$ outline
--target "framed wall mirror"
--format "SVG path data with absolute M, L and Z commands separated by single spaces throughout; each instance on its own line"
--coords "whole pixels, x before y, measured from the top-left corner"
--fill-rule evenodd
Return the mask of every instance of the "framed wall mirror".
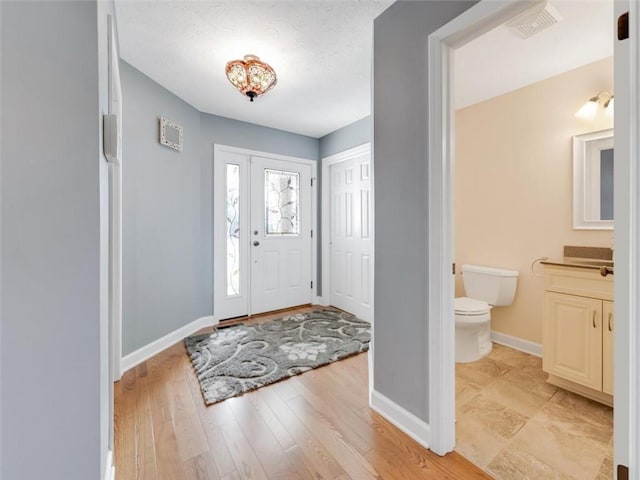
M 614 187 L 614 129 L 608 129 L 600 131 L 579 135 L 573 137 L 573 229 L 590 230 L 613 230 L 614 226 L 613 209 Z

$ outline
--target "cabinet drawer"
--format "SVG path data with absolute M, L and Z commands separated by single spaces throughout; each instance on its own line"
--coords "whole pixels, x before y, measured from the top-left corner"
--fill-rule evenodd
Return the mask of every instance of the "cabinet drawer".
M 613 277 L 610 275 L 606 277 L 601 276 L 598 270 L 594 269 L 575 268 L 565 267 L 558 267 L 550 265 L 545 265 L 545 290 L 555 292 L 606 300 L 613 300 L 614 290 Z

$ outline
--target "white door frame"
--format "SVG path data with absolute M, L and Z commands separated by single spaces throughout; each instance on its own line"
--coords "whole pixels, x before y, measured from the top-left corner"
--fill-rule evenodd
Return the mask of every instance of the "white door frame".
M 219 206 L 219 202 L 225 202 L 225 196 L 219 192 L 216 178 L 222 174 L 222 168 L 219 160 L 221 152 L 228 152 L 242 155 L 262 157 L 311 166 L 311 222 L 313 234 L 311 240 L 311 279 L 313 286 L 310 290 L 310 302 L 314 302 L 316 298 L 317 284 L 317 257 L 318 247 L 317 234 L 318 230 L 317 207 L 318 203 L 316 191 L 318 162 L 313 160 L 230 146 L 219 144 L 214 144 L 213 193 L 213 263 L 213 318 L 216 323 L 224 318 L 216 309 L 216 303 L 222 302 L 223 291 L 215 286 L 215 270 L 226 264 L 226 253 L 219 241 L 220 237 L 215 233 L 219 230 L 215 226 L 224 219 L 221 215 L 222 210 Z M 247 258 L 250 253 L 248 241 L 241 244 L 241 254 Z M 247 297 L 247 313 L 251 316 L 250 288 Z M 250 205 L 250 191 L 249 188 L 246 202 Z M 244 274 L 250 276 L 250 266 Z
M 640 9 L 636 0 L 614 0 L 614 23 L 625 12 L 629 12 L 629 22 L 630 40 L 622 41 L 615 40 L 614 77 L 614 87 L 619 100 L 614 113 L 615 132 L 614 141 L 616 159 L 628 159 L 627 163 L 616 160 L 614 175 L 615 260 L 614 307 L 615 324 L 614 343 L 614 465 L 625 465 L 629 467 L 629 479 L 640 479 L 640 324 L 640 303 L 637 298 L 640 291 L 640 223 L 638 219 L 640 212 L 640 176 L 639 155 L 640 117 L 640 41 L 638 37 L 640 22 Z
M 370 239 L 371 265 L 372 284 L 375 285 L 375 223 L 374 166 L 371 143 L 369 142 L 321 159 L 322 161 L 322 181 L 321 192 L 322 216 L 321 220 L 322 232 L 322 297 L 319 302 L 326 305 L 330 304 L 331 280 L 330 242 L 331 202 L 330 188 L 331 184 L 330 177 L 330 167 L 336 164 L 367 153 L 370 157 L 370 166 L 369 170 L 370 182 L 371 235 Z M 373 391 L 374 369 L 374 334 L 375 298 L 371 308 L 371 337 L 368 355 L 368 381 L 369 401 L 371 405 L 371 395 Z
M 122 372 L 121 368 L 122 350 L 122 187 L 122 90 L 119 67 L 119 55 L 114 21 L 111 15 L 108 15 L 108 92 L 109 102 L 108 111 L 110 115 L 117 115 L 117 147 L 116 158 L 109 161 L 109 286 L 109 290 L 110 356 L 111 381 L 115 382 L 120 380 Z
M 511 0 L 483 0 L 429 36 L 428 45 L 429 147 L 428 170 L 429 174 L 428 237 L 429 277 L 428 297 L 429 417 L 431 450 L 441 455 L 453 450 L 455 445 L 455 360 L 454 278 L 451 267 L 454 261 L 453 196 L 454 128 L 453 73 L 453 50 L 519 14 L 539 2 Z M 615 343 L 616 365 L 632 365 L 631 372 L 620 378 L 627 368 L 616 367 L 615 427 L 616 443 L 616 464 L 623 463 L 631 468 L 631 478 L 640 478 L 638 467 L 639 451 L 640 417 L 634 410 L 640 399 L 640 371 L 638 367 L 640 348 L 640 302 L 635 300 L 640 284 L 640 224 L 637 220 L 640 209 L 640 170 L 632 161 L 622 167 L 616 163 L 615 217 L 616 221 L 615 249 L 616 261 L 615 314 L 617 319 Z M 616 88 L 619 104 L 628 104 L 633 108 L 625 116 L 616 108 L 616 125 L 629 125 L 622 136 L 620 127 L 616 132 L 616 152 L 618 157 L 637 159 L 639 104 L 638 41 L 629 42 L 629 55 L 631 88 Z M 628 0 L 615 0 L 624 11 L 630 11 L 630 29 L 633 36 L 637 34 L 640 17 L 638 5 Z M 625 188 L 620 188 L 619 179 L 626 180 Z M 629 319 L 626 329 L 622 327 L 623 318 Z M 625 392 L 621 387 L 626 381 L 629 391 Z M 627 445 L 629 453 L 626 457 L 623 452 Z M 621 428 L 626 423 L 628 430 Z

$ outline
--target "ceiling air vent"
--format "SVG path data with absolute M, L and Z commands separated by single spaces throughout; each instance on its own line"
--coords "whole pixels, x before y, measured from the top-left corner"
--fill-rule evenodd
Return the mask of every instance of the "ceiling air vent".
M 536 6 L 513 19 L 506 24 L 515 34 L 521 38 L 526 39 L 559 22 L 562 18 L 557 10 L 546 2 L 536 5 Z

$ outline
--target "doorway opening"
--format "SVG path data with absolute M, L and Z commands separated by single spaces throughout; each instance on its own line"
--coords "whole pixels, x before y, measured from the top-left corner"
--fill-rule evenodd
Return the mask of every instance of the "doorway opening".
M 304 305 L 311 304 L 315 296 L 316 248 L 317 243 L 313 233 L 316 217 L 314 179 L 316 175 L 316 162 L 309 160 L 223 146 L 215 144 L 214 162 L 214 264 L 225 266 L 214 270 L 214 319 L 219 320 L 252 315 Z
M 373 319 L 373 214 L 371 144 L 367 143 L 323 159 L 322 216 L 322 233 L 323 283 L 322 288 L 324 303 L 343 310 L 371 323 Z
M 613 189 L 608 197 L 601 192 L 600 162 L 573 157 L 583 148 L 571 145 L 576 137 L 613 129 L 613 115 L 601 104 L 589 119 L 574 115 L 584 103 L 602 91 L 613 92 L 613 55 L 612 3 L 591 4 L 543 4 L 458 48 L 455 54 L 455 152 L 453 188 L 456 273 L 455 297 L 456 375 L 456 450 L 498 479 L 571 475 L 581 478 L 611 478 L 613 469 L 612 352 L 613 326 L 613 276 L 601 277 L 598 267 L 612 259 L 613 223 L 601 220 L 601 203 L 612 206 Z M 555 16 L 557 23 L 525 39 L 516 28 L 537 15 Z M 578 184 L 589 205 L 590 225 L 575 224 L 573 194 Z M 499 73 L 501 89 L 484 93 L 487 83 L 475 66 L 482 57 L 489 70 Z M 577 178 L 586 164 L 593 179 Z M 589 292 L 581 286 L 585 280 L 598 286 Z M 604 142 L 613 154 L 613 133 Z M 513 458 L 528 458 L 524 465 L 516 465 Z M 560 276 L 568 282 L 559 286 Z M 553 62 L 555 69 L 543 69 Z
M 453 450 L 455 443 L 455 386 L 454 349 L 455 341 L 454 304 L 454 279 L 451 268 L 454 259 L 453 238 L 453 161 L 455 149 L 452 56 L 454 49 L 527 11 L 535 2 L 504 2 L 481 2 L 430 36 L 429 41 L 429 97 L 431 116 L 429 127 L 430 148 L 429 175 L 429 256 L 431 265 L 429 283 L 429 395 L 431 438 L 430 448 L 440 454 Z M 636 274 L 637 265 L 633 264 L 629 238 L 636 238 L 637 231 L 629 211 L 636 208 L 628 196 L 638 188 L 634 169 L 628 159 L 633 149 L 629 148 L 633 120 L 627 107 L 615 112 L 616 124 L 625 127 L 616 129 L 616 185 L 620 187 L 614 191 L 616 229 L 626 233 L 624 239 L 615 238 L 616 266 L 624 265 L 621 270 L 616 270 L 615 296 L 616 302 L 615 357 L 616 361 L 615 378 L 624 379 L 625 386 L 616 381 L 615 398 L 615 465 L 626 464 L 630 461 L 630 433 L 636 427 L 630 412 L 629 400 L 637 389 L 637 385 L 629 380 L 629 361 L 635 354 L 635 345 L 628 341 L 628 334 L 635 341 L 635 331 L 630 318 L 637 313 L 633 302 L 633 280 Z M 630 47 L 628 42 L 616 42 L 615 47 L 616 92 L 627 106 L 630 84 L 636 80 L 627 65 Z M 614 7 L 617 16 L 630 6 L 627 1 Z

